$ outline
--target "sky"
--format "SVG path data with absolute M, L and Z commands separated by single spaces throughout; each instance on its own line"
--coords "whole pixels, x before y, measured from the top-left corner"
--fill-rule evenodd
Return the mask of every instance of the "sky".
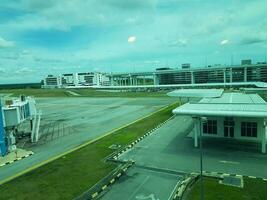
M 0 84 L 11 83 L 38 82 L 48 74 L 54 74 L 97 71 L 104 72 L 118 72 L 151 71 L 159 67 L 168 67 L 179 68 L 182 63 L 190 63 L 194 67 L 203 67 L 207 65 L 222 64 L 222 65 L 239 64 L 241 59 L 251 58 L 253 62 L 265 61 L 267 54 L 267 0 L 261 0 L 132 0 L 0 0 Z

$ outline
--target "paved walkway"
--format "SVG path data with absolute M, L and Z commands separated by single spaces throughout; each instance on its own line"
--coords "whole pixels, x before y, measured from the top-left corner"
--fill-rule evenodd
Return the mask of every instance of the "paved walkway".
M 132 150 L 127 152 L 120 157 L 120 159 L 133 159 L 140 165 L 164 168 L 168 168 L 173 170 L 189 172 L 199 172 L 199 149 L 193 146 L 193 139 L 186 136 L 188 132 L 188 128 L 192 122 L 189 118 L 180 116 L 171 120 L 153 134 L 134 146 Z M 267 164 L 267 155 L 260 153 L 260 148 L 259 144 L 251 143 L 247 142 L 233 141 L 218 138 L 216 139 L 204 139 L 203 143 L 204 151 L 203 165 L 205 171 L 226 173 L 233 174 L 237 174 L 267 178 L 267 172 L 266 168 Z

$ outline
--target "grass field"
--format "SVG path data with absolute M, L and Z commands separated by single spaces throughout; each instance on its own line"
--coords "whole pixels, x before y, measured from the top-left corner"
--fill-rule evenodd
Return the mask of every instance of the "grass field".
M 244 188 L 233 187 L 231 186 L 222 185 L 218 183 L 218 179 L 209 178 L 205 178 L 204 181 L 204 195 L 205 193 L 204 199 L 207 200 L 267 200 L 267 181 L 262 181 L 264 180 L 258 179 L 244 178 Z M 193 187 L 193 188 L 188 197 L 187 200 L 199 200 L 200 198 L 200 185 L 198 181 Z
M 17 96 L 22 95 L 40 97 L 130 97 L 128 98 L 135 97 L 167 97 L 166 93 L 168 93 L 166 91 L 154 92 L 128 92 L 130 91 L 124 92 L 114 92 L 100 91 L 93 89 L 68 89 L 70 90 L 62 89 L 10 89 L 6 90 L 2 89 L 1 88 L 0 93 L 9 93 L 13 95 L 11 96 Z M 71 91 L 76 93 L 81 96 L 76 96 L 69 93 L 68 91 Z
M 170 117 L 172 116 L 172 109 L 178 106 L 178 104 L 172 105 L 150 116 L 117 131 L 105 137 L 82 148 L 45 165 L 0 186 L 0 199 L 8 200 L 11 199 L 22 199 L 26 200 L 39 199 L 37 200 L 47 199 L 51 200 L 56 199 L 72 199 L 79 195 L 92 186 L 116 167 L 116 165 L 108 163 L 105 163 L 101 160 L 110 154 L 114 151 L 108 148 L 110 145 L 115 144 L 125 145 L 130 143 L 138 137 L 142 135 Z

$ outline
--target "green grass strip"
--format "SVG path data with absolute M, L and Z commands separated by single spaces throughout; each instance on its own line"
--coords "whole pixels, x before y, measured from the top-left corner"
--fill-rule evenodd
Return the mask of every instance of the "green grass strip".
M 100 139 L 84 147 L 66 155 L 56 160 L 27 173 L 0 186 L 0 199 L 30 199 L 28 200 L 36 199 L 40 200 L 45 199 L 53 200 L 54 199 L 73 199 L 95 184 L 115 168 L 117 165 L 110 163 L 105 163 L 101 160 L 110 154 L 115 151 L 108 148 L 110 145 L 115 144 L 125 145 L 130 143 L 147 132 L 172 116 L 172 109 L 178 106 L 178 102 L 177 104 L 173 104 L 157 112 L 152 115 L 134 123 Z
M 231 186 L 223 185 L 218 183 L 219 179 L 209 178 L 205 178 L 204 181 L 204 199 L 207 200 L 261 200 L 267 200 L 267 181 L 263 181 L 262 179 L 258 179 L 244 178 L 244 188 L 240 188 Z M 199 200 L 200 198 L 200 182 L 198 181 L 193 187 L 187 199 L 188 200 Z

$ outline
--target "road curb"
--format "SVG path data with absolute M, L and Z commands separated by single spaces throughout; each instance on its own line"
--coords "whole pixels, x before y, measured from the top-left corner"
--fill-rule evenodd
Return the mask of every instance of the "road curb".
M 198 180 L 199 176 L 200 175 L 192 175 L 188 177 L 180 183 L 178 185 L 171 198 L 173 200 L 180 200 L 182 199 L 185 192 L 188 187 L 192 185 Z
M 122 177 L 131 166 L 134 165 L 134 161 L 129 161 L 116 169 L 116 171 L 108 175 L 108 176 L 101 180 L 95 185 L 87 191 L 78 197 L 73 200 L 90 200 L 98 198 L 99 196 L 113 184 Z
M 253 179 L 259 179 L 265 181 L 267 181 L 267 179 L 265 178 L 253 176 L 245 175 L 235 174 L 231 173 L 227 173 L 215 172 L 203 171 L 203 175 L 209 177 L 222 178 L 226 176 L 229 176 L 241 178 L 243 177 Z
M 1 167 L 12 164 L 13 163 L 28 157 L 33 155 L 35 153 L 32 152 L 24 156 L 20 157 L 17 158 L 11 161 L 9 161 L 0 165 L 0 167 Z
M 119 157 L 120 156 L 129 150 L 133 148 L 136 144 L 140 142 L 148 136 L 152 134 L 157 130 L 160 128 L 169 121 L 175 117 L 175 115 L 172 116 L 154 128 L 150 130 L 143 135 L 138 138 L 132 142 L 128 145 L 127 145 L 116 151 L 107 157 L 105 160 L 112 161 L 117 161 Z

